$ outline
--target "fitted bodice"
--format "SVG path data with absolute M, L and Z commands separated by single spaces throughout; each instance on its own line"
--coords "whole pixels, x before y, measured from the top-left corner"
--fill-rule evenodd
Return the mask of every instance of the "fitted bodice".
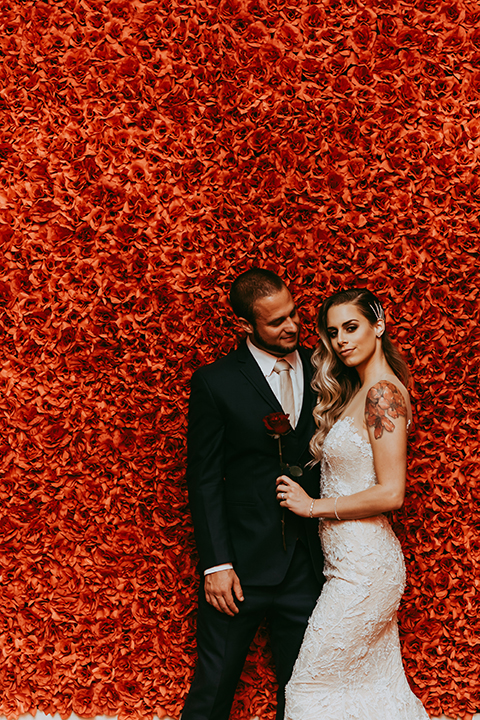
M 383 572 L 386 564 L 394 571 L 395 579 L 403 588 L 404 576 L 404 568 L 403 557 L 399 543 L 386 517 L 381 514 L 360 519 L 340 521 L 324 519 L 318 524 L 325 559 L 324 574 L 328 579 L 340 571 L 343 577 L 349 577 L 351 581 L 359 573 Z M 330 430 L 324 442 L 321 479 L 321 497 L 344 497 L 363 491 L 375 485 L 377 481 L 374 468 L 372 449 L 370 443 L 361 436 L 355 426 L 353 419 L 348 416 L 336 422 Z
M 323 497 L 333 497 L 346 496 L 366 489 L 376 484 L 372 449 L 370 443 L 361 436 L 355 427 L 353 419 L 348 416 L 335 423 L 326 437 L 323 448 L 321 491 Z

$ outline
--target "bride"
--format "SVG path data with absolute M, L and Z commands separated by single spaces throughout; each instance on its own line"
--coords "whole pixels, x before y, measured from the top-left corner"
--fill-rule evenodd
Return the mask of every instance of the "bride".
M 318 321 L 320 340 L 312 358 L 316 369 L 313 385 L 318 392 L 318 403 L 314 411 L 317 429 L 310 446 L 315 459 L 322 462 L 321 499 L 313 499 L 294 481 L 283 475 L 277 482 L 277 497 L 281 505 L 299 515 L 321 518 L 320 533 L 325 556 L 325 584 L 310 619 L 299 655 L 286 690 L 285 720 L 429 720 L 426 711 L 408 686 L 401 659 L 396 613 L 404 587 L 405 571 L 401 547 L 383 513 L 402 507 L 405 488 L 407 432 L 411 421 L 411 408 L 406 387 L 409 377 L 407 366 L 385 331 L 385 316 L 379 300 L 366 288 L 341 291 L 327 299 L 320 309 Z

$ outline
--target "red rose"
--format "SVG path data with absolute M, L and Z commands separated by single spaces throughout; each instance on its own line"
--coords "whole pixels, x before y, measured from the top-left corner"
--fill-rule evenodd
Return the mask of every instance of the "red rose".
M 332 192 L 342 192 L 344 185 L 344 181 L 343 176 L 333 171 L 328 174 L 327 179 L 327 183 L 330 188 Z
M 352 89 L 351 84 L 349 80 L 345 75 L 340 75 L 342 76 L 337 77 L 332 86 L 334 92 L 340 95 L 347 95 Z
M 283 435 L 287 433 L 291 430 L 291 426 L 288 417 L 290 417 L 286 414 L 278 412 L 274 412 L 269 414 L 263 418 L 263 421 L 267 430 L 275 435 Z
M 373 38 L 372 33 L 370 29 L 367 25 L 359 25 L 353 32 L 353 38 L 354 46 L 362 50 L 366 49 L 371 43 Z
M 346 67 L 346 61 L 344 56 L 338 53 L 331 58 L 330 63 L 330 72 L 335 75 L 337 75 L 344 71 Z
M 302 61 L 301 67 L 303 76 L 310 78 L 316 78 L 319 74 L 323 73 L 323 62 L 320 60 L 311 58 L 307 58 Z
M 251 147 L 255 154 L 259 154 L 264 151 L 265 147 L 269 145 L 271 139 L 271 135 L 266 128 L 262 128 L 254 131 L 252 135 L 249 139 L 249 143 Z
M 381 35 L 388 36 L 390 37 L 396 34 L 397 30 L 397 22 L 395 16 L 385 14 L 378 17 L 378 24 L 379 30 Z
M 371 72 L 367 65 L 360 65 L 355 67 L 354 74 L 355 79 L 357 80 L 359 84 L 364 85 L 371 84 L 373 81 L 373 77 Z
M 295 26 L 291 25 L 283 24 L 276 33 L 275 40 L 285 46 L 288 50 L 292 50 L 296 47 L 300 46 L 302 42 L 302 36 L 299 30 Z
M 340 130 L 340 136 L 344 144 L 348 145 L 352 147 L 356 147 L 358 142 L 359 136 L 359 127 L 353 124 L 350 124 Z
M 298 62 L 293 57 L 287 56 L 280 62 L 279 69 L 280 74 L 284 81 L 295 83 L 298 79 L 300 75 L 300 66 Z

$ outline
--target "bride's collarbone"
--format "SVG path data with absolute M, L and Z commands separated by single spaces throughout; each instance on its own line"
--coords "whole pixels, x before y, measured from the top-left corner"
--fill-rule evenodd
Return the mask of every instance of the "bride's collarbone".
M 357 433 L 366 440 L 369 441 L 369 439 L 364 410 L 365 402 L 361 403 L 356 402 L 357 398 L 355 398 L 346 408 L 339 419 L 342 420 L 349 419 Z
M 352 419 L 358 428 L 363 428 L 366 433 L 365 408 L 366 397 L 368 389 L 363 390 L 363 388 L 361 388 L 352 399 L 342 413 L 340 420 L 348 417 Z
M 367 395 L 369 390 L 372 386 L 372 383 L 368 383 L 368 388 L 366 384 L 359 388 L 359 389 L 341 415 L 340 419 L 350 418 L 356 430 L 365 440 L 369 441 L 369 437 L 368 432 L 365 415 L 365 407 Z

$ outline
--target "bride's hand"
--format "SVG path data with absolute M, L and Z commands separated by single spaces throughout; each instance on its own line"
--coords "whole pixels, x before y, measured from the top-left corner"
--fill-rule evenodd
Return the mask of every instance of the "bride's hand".
M 304 490 L 300 485 L 287 476 L 283 475 L 276 479 L 276 486 L 277 499 L 282 507 L 286 508 L 298 515 L 302 517 L 308 517 L 309 515 L 312 499 Z

